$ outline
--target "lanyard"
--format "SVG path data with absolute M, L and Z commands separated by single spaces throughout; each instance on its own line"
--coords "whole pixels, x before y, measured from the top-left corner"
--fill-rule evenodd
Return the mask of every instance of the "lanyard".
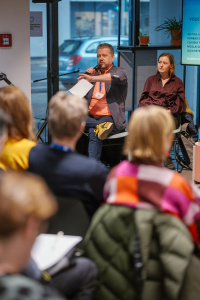
M 99 91 L 101 91 L 102 85 L 101 81 L 100 83 L 99 81 Z
M 66 146 L 60 145 L 55 143 L 51 143 L 51 146 L 49 147 L 60 150 L 61 151 L 68 152 L 72 152 L 72 149 Z

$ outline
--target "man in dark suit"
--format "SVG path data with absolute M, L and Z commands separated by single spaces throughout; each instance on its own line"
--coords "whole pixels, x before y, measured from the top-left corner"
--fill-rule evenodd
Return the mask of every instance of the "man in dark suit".
M 29 157 L 29 167 L 28 171 L 39 175 L 43 177 L 54 194 L 61 196 L 67 196 L 76 198 L 82 201 L 90 217 L 92 217 L 93 214 L 103 201 L 103 187 L 108 173 L 108 169 L 94 159 L 82 155 L 76 152 L 76 144 L 82 133 L 85 127 L 85 121 L 88 114 L 88 108 L 87 101 L 84 99 L 69 95 L 63 92 L 59 92 L 51 98 L 49 105 L 49 115 L 48 120 L 49 130 L 53 141 L 51 145 L 39 144 L 31 149 Z

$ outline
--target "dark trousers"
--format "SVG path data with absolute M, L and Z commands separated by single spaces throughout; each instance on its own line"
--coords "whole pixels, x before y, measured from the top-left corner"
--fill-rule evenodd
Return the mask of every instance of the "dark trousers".
M 96 266 L 92 261 L 88 259 L 83 257 L 75 258 L 71 261 L 72 266 L 65 270 L 55 275 L 50 282 L 49 285 L 57 289 L 70 300 L 92 300 L 97 276 L 97 270 Z
M 24 275 L 34 279 L 48 286 L 50 286 L 57 290 L 69 300 L 92 300 L 94 290 L 98 273 L 97 268 L 94 262 L 87 258 L 83 257 L 77 257 L 70 260 L 70 265 L 68 268 L 61 271 L 55 274 L 50 281 L 46 281 L 43 279 L 41 271 L 38 268 L 35 262 L 31 258 L 29 261 L 25 269 L 22 273 Z
M 114 123 L 112 116 L 92 117 L 94 116 L 89 115 L 87 118 L 86 122 L 86 126 L 85 130 L 88 134 L 89 142 L 88 149 L 88 153 L 89 157 L 95 158 L 96 160 L 100 161 L 102 150 L 103 144 L 103 140 L 101 140 L 98 138 L 98 134 L 95 134 L 94 130 L 96 129 L 96 125 L 98 125 L 104 122 L 109 122 Z M 115 126 L 115 124 L 113 128 L 113 129 L 109 135 L 112 135 L 120 132 L 122 131 L 117 130 Z

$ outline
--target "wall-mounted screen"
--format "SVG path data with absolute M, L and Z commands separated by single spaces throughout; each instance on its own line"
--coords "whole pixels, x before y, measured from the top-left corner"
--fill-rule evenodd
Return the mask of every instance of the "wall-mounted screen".
M 183 11 L 182 18 L 183 16 L 182 29 L 182 64 L 191 65 L 200 65 L 200 0 L 183 0 Z

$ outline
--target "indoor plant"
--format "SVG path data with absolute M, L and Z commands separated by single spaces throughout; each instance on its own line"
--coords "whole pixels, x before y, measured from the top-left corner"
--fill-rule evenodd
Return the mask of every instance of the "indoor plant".
M 149 36 L 146 34 L 140 34 L 138 38 L 139 40 L 140 46 L 148 46 L 149 40 Z
M 163 30 L 164 32 L 164 33 L 168 34 L 168 37 L 171 33 L 171 45 L 176 46 L 180 46 L 181 44 L 181 39 L 182 23 L 182 19 L 177 20 L 174 16 L 173 18 L 166 18 L 166 20 L 160 25 L 155 28 L 156 31 L 160 31 Z

